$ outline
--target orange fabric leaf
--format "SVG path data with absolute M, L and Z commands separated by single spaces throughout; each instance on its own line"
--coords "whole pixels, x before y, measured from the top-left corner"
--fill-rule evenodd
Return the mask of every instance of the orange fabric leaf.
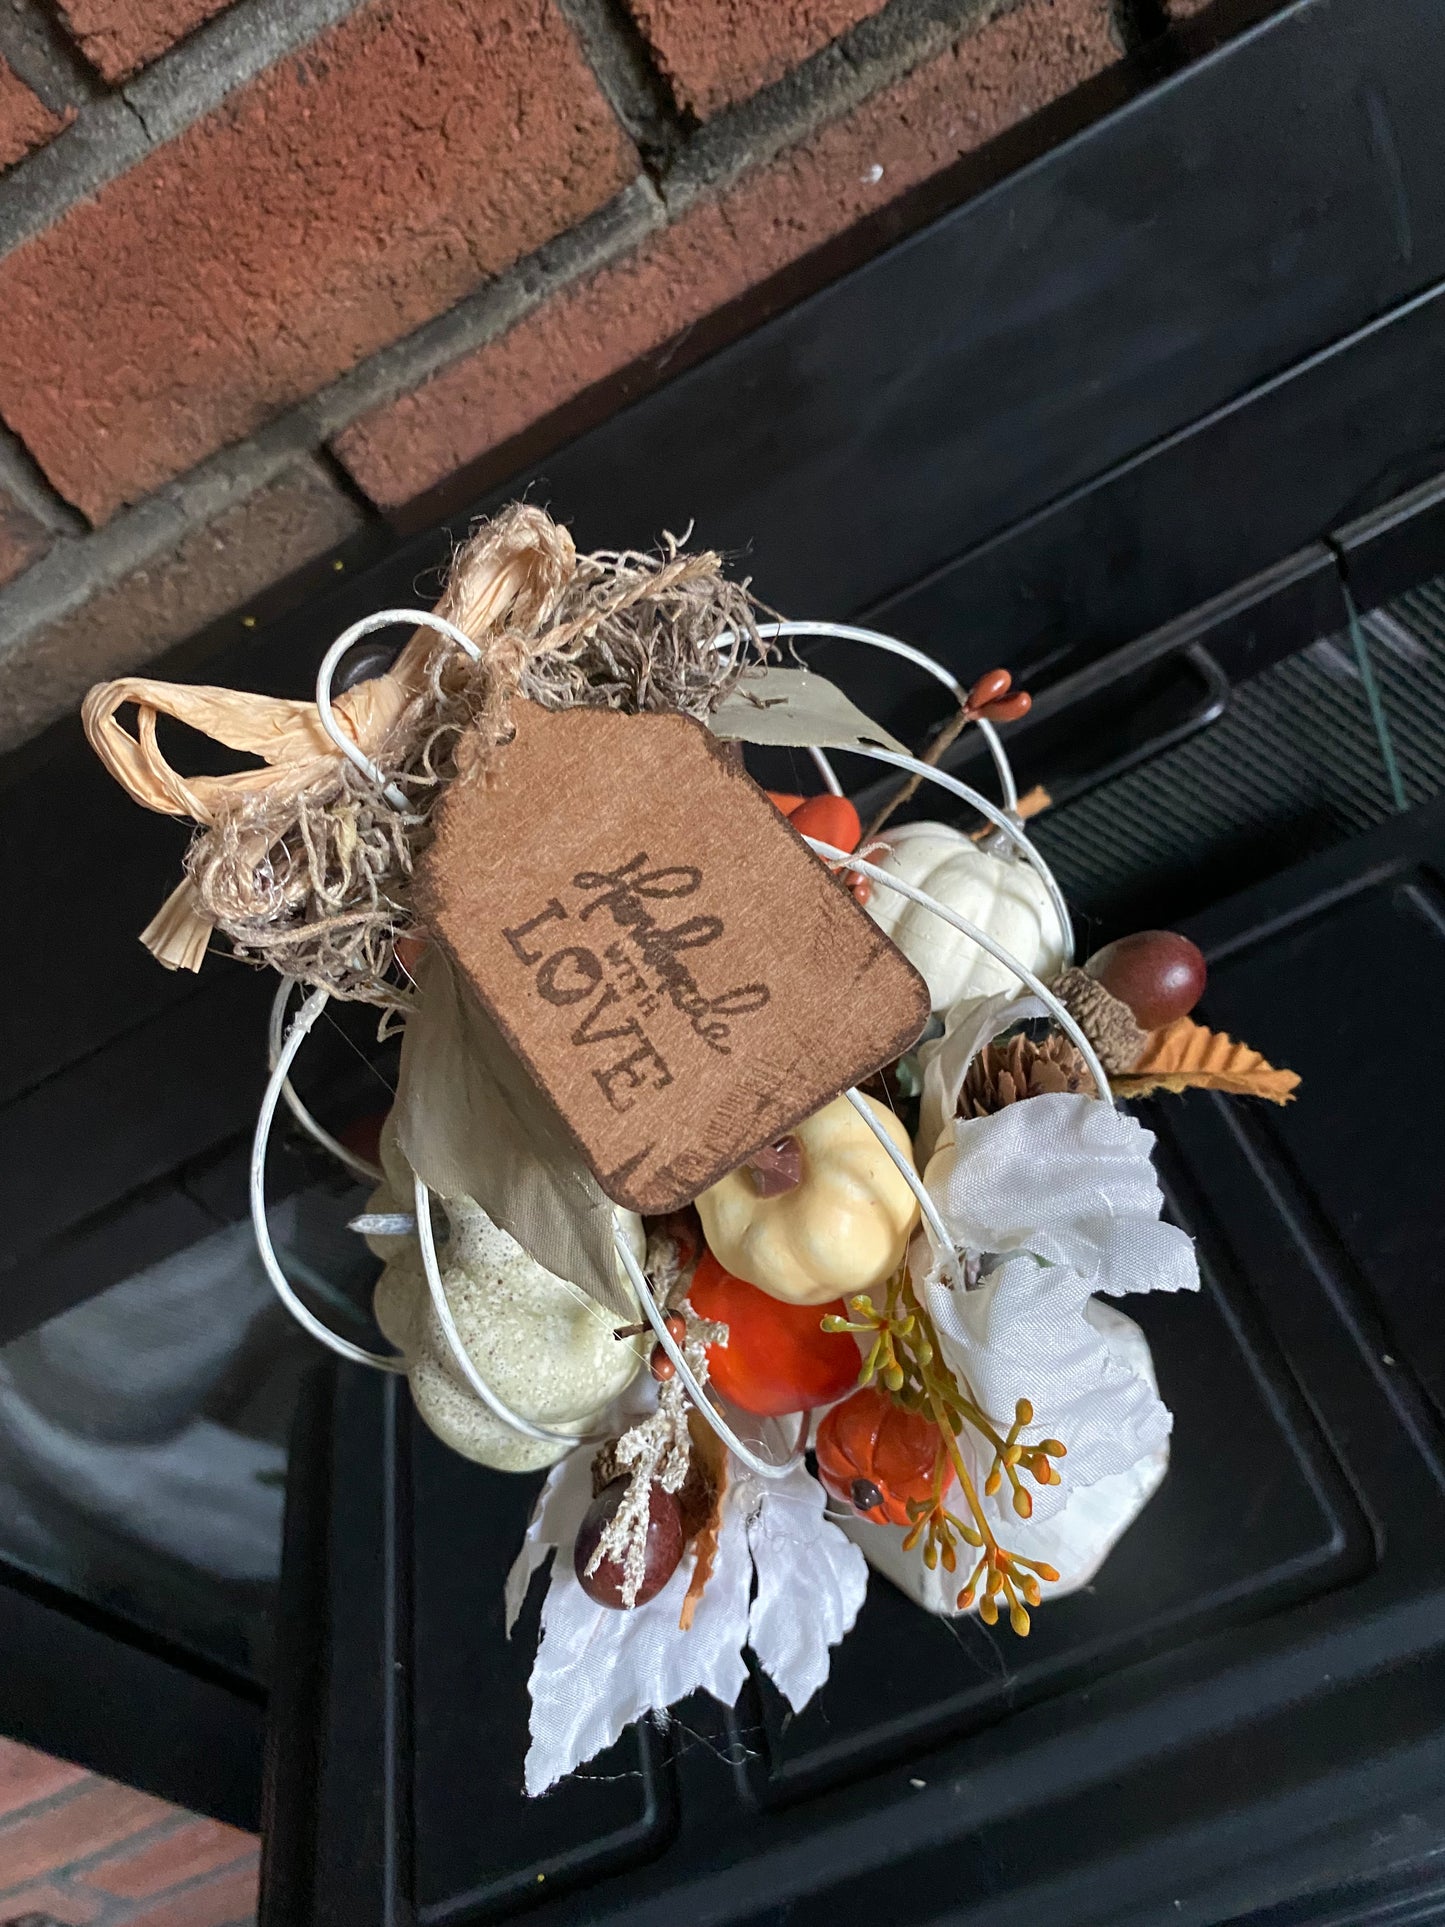
M 1112 1091 L 1119 1097 L 1141 1097 L 1160 1090 L 1178 1093 L 1191 1088 L 1216 1089 L 1230 1094 L 1259 1097 L 1281 1105 L 1290 1101 L 1301 1079 L 1292 1071 L 1276 1069 L 1256 1050 L 1184 1017 L 1151 1034 L 1140 1059 L 1129 1074 L 1111 1078 Z
M 679 1629 L 685 1632 L 691 1628 L 697 1607 L 714 1569 L 719 1546 L 722 1504 L 727 1484 L 728 1471 L 726 1450 L 710 1426 L 694 1411 L 689 1414 L 689 1426 L 695 1462 L 701 1466 L 711 1487 L 711 1504 L 693 1539 L 694 1565 L 679 1617 Z

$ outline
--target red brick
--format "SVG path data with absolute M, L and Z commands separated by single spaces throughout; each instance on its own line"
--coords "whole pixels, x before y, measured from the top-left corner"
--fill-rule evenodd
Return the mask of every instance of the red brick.
M 48 549 L 51 539 L 49 534 L 4 488 L 0 486 L 0 584 L 7 582 L 19 574 Z M 0 1811 L 3 1811 L 3 1790 L 4 1768 L 0 1763 Z
M 782 77 L 786 72 L 879 8 L 884 0 L 628 0 L 629 8 L 649 42 L 679 104 L 703 119 Z
M 5 1895 L 1 1904 L 6 1922 L 22 1921 L 31 1916 L 60 1923 L 62 1927 L 91 1927 L 105 1904 L 101 1899 L 67 1883 L 63 1887 L 45 1883 Z
M 75 118 L 74 109 L 68 109 L 62 114 L 53 113 L 0 57 L 0 170 L 8 168 L 34 149 L 46 144 Z
M 670 229 L 647 239 L 634 254 L 575 285 L 408 396 L 363 416 L 338 438 L 335 450 L 370 497 L 387 508 L 398 508 L 547 416 L 578 393 L 659 348 L 713 311 L 1117 60 L 1106 0 L 1028 0 L 713 200 L 697 203 Z
M 18 1886 L 47 1875 L 54 1876 L 77 1861 L 93 1856 L 173 1815 L 176 1810 L 140 1792 L 101 1780 L 85 1785 L 64 1801 L 33 1815 L 11 1819 L 0 1831 L 0 1879 L 8 1886 Z
M 87 60 L 113 85 L 125 79 L 229 5 L 230 0 L 56 0 L 62 17 Z
M 632 176 L 636 160 L 551 0 L 376 0 L 240 90 L 218 108 L 0 262 L 0 411 L 62 493 L 97 523 L 429 318 L 612 196 Z
M 252 1921 L 257 1906 L 258 1868 L 254 1862 L 185 1889 L 171 1898 L 136 1913 L 125 1915 L 125 1927 L 236 1927 Z
M 255 1837 L 211 1820 L 196 1819 L 177 1831 L 138 1849 L 107 1860 L 85 1873 L 85 1884 L 110 1895 L 136 1900 L 153 1897 L 186 1881 L 230 1867 L 244 1858 L 251 1864 L 259 1848 Z
M 87 1778 L 85 1770 L 7 1739 L 0 1738 L 0 1816 L 8 1816 L 33 1803 L 47 1799 Z M 0 519 L 0 556 L 4 556 L 3 519 Z M 5 1869 L 0 1864 L 0 1879 Z
M 39 629 L 11 640 L 0 655 L 0 750 L 11 747 L 77 705 L 90 683 L 138 669 L 149 659 L 303 568 L 360 528 L 361 517 L 353 502 L 308 462 L 292 469 L 101 591 L 77 609 Z

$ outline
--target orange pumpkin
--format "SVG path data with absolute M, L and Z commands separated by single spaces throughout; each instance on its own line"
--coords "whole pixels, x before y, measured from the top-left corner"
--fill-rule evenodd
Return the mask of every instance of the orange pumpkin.
M 847 798 L 827 793 L 805 799 L 799 807 L 789 813 L 792 825 L 800 835 L 816 838 L 848 853 L 855 851 L 862 835 L 861 824 L 856 808 Z
M 932 1497 L 935 1468 L 941 1443 L 937 1429 L 928 1419 L 897 1404 L 886 1392 L 867 1386 L 828 1412 L 818 1431 L 815 1446 L 819 1474 L 828 1493 L 874 1523 L 909 1524 L 908 1502 Z
M 766 794 L 776 807 L 793 822 L 800 834 L 817 838 L 851 854 L 857 849 L 861 838 L 861 823 L 855 808 L 849 800 L 829 793 L 807 798 L 793 794 L 767 790 Z M 872 894 L 872 879 L 851 872 L 845 879 L 851 892 L 860 904 L 866 906 Z
M 710 1251 L 704 1251 L 688 1291 L 690 1303 L 700 1317 L 725 1323 L 729 1329 L 728 1345 L 707 1347 L 710 1378 L 723 1395 L 746 1412 L 776 1417 L 831 1403 L 856 1383 L 861 1362 L 855 1341 L 849 1334 L 824 1332 L 820 1321 L 829 1314 L 847 1316 L 842 1300 L 820 1305 L 801 1305 L 781 1300 L 726 1271 Z

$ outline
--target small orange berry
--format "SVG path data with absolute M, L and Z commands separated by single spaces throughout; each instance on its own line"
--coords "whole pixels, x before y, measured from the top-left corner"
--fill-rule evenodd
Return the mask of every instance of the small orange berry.
M 1007 695 L 1012 685 L 1012 674 L 1005 668 L 996 668 L 980 676 L 969 691 L 967 707 L 976 712 Z
M 1026 691 L 1019 691 L 999 701 L 989 704 L 981 713 L 991 722 L 1005 724 L 1020 720 L 1029 713 L 1032 706 L 1031 696 Z

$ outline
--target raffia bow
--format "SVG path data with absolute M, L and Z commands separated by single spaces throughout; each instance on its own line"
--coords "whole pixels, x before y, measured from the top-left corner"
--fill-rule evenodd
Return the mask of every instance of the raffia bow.
M 454 755 L 463 729 L 475 749 L 507 740 L 511 700 L 519 694 L 553 708 L 588 702 L 627 708 L 674 707 L 705 714 L 740 671 L 756 640 L 746 589 L 726 581 L 715 553 L 685 554 L 669 539 L 663 556 L 578 555 L 569 534 L 539 509 L 516 504 L 482 527 L 457 554 L 438 611 L 483 650 L 477 666 L 430 628 L 416 630 L 389 671 L 347 690 L 332 703 L 339 727 L 413 800 L 409 813 L 392 810 L 325 732 L 315 703 L 131 676 L 94 686 L 81 709 L 87 738 L 109 771 L 141 806 L 197 823 L 184 878 L 142 934 L 142 941 L 168 968 L 198 970 L 215 930 L 230 937 L 238 952 L 339 994 L 385 1005 L 403 1000 L 386 982 L 396 928 L 407 920 L 401 898 L 438 786 L 459 774 Z M 232 749 L 260 757 L 264 766 L 221 776 L 182 776 L 167 760 L 156 737 L 159 717 L 169 717 Z M 719 655 L 712 640 L 726 629 L 738 640 Z M 133 735 L 118 718 L 127 703 L 137 708 Z

